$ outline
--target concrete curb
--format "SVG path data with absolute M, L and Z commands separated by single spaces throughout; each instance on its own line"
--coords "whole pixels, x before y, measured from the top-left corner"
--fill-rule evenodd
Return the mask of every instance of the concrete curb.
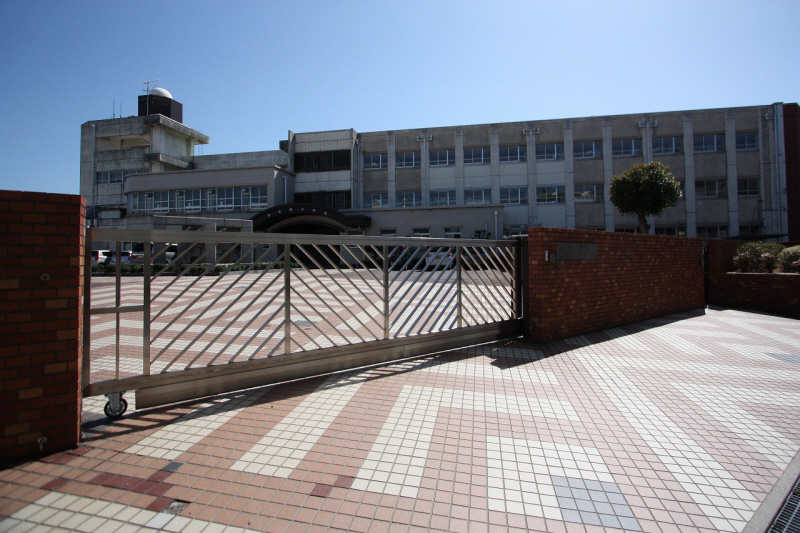
M 745 528 L 742 533 L 763 533 L 768 529 L 774 519 L 780 511 L 790 492 L 800 476 L 800 449 L 757 510 Z

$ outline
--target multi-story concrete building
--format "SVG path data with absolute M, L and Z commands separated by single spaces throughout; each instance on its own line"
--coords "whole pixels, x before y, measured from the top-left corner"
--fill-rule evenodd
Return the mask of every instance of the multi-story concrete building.
M 86 197 L 95 224 L 114 227 L 231 228 L 236 220 L 252 220 L 253 231 L 447 237 L 480 235 L 495 237 L 520 233 L 532 225 L 616 231 L 636 231 L 636 219 L 619 214 L 609 201 L 608 189 L 611 178 L 638 162 L 662 161 L 682 184 L 684 194 L 680 202 L 653 221 L 651 232 L 702 237 L 777 235 L 800 241 L 800 114 L 796 103 L 743 107 L 358 133 L 351 130 L 288 134 L 278 150 L 203 156 L 194 154 L 195 146 L 208 143 L 208 137 L 181 123 L 182 107 L 162 88 L 140 97 L 139 116 L 87 122 L 82 127 L 81 162 L 81 194 Z M 249 223 L 242 222 L 239 229 L 249 231 Z

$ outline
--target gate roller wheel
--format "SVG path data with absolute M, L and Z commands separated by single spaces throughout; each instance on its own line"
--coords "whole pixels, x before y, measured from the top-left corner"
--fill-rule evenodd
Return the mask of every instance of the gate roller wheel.
M 112 419 L 121 417 L 126 411 L 128 406 L 127 402 L 124 398 L 120 398 L 120 405 L 118 411 L 114 411 L 111 404 L 110 400 L 107 402 L 104 408 L 104 412 L 107 417 Z

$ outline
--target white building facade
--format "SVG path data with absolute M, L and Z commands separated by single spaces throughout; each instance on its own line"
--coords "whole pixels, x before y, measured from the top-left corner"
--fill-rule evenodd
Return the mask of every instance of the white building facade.
M 175 228 L 191 229 L 198 219 L 251 220 L 253 231 L 446 237 L 498 237 L 524 233 L 528 227 L 545 226 L 612 231 L 636 231 L 636 218 L 622 216 L 609 201 L 610 178 L 641 162 L 662 161 L 681 183 L 684 193 L 679 203 L 652 221 L 652 233 L 717 238 L 758 235 L 788 236 L 796 218 L 797 171 L 792 158 L 797 155 L 797 104 L 776 104 L 759 106 L 358 133 L 353 129 L 310 133 L 290 133 L 277 150 L 205 156 L 194 155 L 194 146 L 208 143 L 208 137 L 161 113 L 142 116 L 86 122 L 82 127 L 81 160 L 81 193 L 87 200 L 94 224 L 110 227 L 152 227 L 154 219 L 175 221 Z

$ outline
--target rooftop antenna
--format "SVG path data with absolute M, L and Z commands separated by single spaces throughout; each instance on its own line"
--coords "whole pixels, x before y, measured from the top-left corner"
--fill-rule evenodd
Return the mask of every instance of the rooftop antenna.
M 116 108 L 115 100 L 112 99 L 112 118 L 116 118 L 115 112 Z
M 156 84 L 154 83 L 160 80 L 158 79 L 153 79 L 155 80 L 150 80 L 142 82 L 139 83 L 142 85 L 146 85 L 146 87 L 145 91 L 147 96 L 146 103 L 146 112 L 149 117 L 149 98 L 150 88 L 151 84 Z

